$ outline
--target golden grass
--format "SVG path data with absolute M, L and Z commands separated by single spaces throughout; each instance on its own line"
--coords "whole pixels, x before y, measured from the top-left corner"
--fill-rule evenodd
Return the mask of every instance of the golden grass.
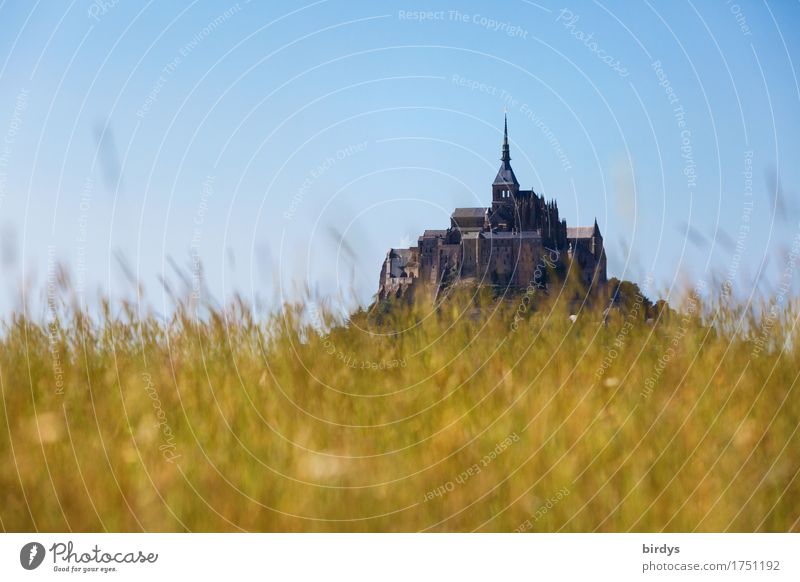
M 125 306 L 113 317 L 108 305 L 97 322 L 74 310 L 61 309 L 57 321 L 39 323 L 17 316 L 7 322 L 0 343 L 1 417 L 0 520 L 5 531 L 421 531 L 799 531 L 800 405 L 797 388 L 800 350 L 796 338 L 797 303 L 780 306 L 769 321 L 723 302 L 688 300 L 670 317 L 647 323 L 642 315 L 612 311 L 604 325 L 601 308 L 582 308 L 573 324 L 568 316 L 576 311 L 552 300 L 514 321 L 520 298 L 499 302 L 453 297 L 438 310 L 394 310 L 378 324 L 361 312 L 344 325 L 325 311 L 300 302 L 257 320 L 241 302 L 198 320 L 183 305 L 168 323 Z

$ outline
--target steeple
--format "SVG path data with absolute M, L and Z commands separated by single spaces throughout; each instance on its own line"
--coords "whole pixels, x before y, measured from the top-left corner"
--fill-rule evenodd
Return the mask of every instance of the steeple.
M 519 184 L 513 171 L 510 165 L 510 150 L 508 140 L 507 116 L 504 116 L 504 135 L 502 149 L 501 166 L 493 183 L 493 200 L 497 200 L 500 198 L 507 198 L 517 193 L 519 189 Z
M 508 140 L 507 115 L 504 115 L 504 136 L 502 150 L 502 154 L 501 161 L 507 163 L 511 161 L 510 154 L 510 150 Z

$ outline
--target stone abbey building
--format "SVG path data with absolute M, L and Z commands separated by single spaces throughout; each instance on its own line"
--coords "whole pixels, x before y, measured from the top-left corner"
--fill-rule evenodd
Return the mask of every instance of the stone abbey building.
M 560 218 L 557 203 L 546 199 L 531 190 L 520 190 L 519 183 L 511 166 L 506 119 L 504 126 L 501 165 L 492 185 L 492 201 L 490 207 L 458 208 L 451 215 L 450 227 L 443 230 L 427 230 L 419 237 L 417 247 L 389 249 L 381 269 L 378 298 L 382 299 L 416 294 L 422 288 L 435 298 L 448 286 L 470 284 L 509 288 L 546 287 L 551 284 L 546 275 L 548 270 L 559 270 L 566 276 L 575 274 L 588 289 L 596 289 L 606 283 L 606 260 L 602 236 L 596 221 L 589 227 L 568 227 L 566 221 Z

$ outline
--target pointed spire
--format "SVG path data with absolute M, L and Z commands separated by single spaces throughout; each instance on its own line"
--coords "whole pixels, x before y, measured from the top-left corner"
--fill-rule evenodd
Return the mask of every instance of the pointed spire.
M 506 162 L 506 163 L 510 161 L 510 152 L 508 140 L 507 118 L 507 114 L 504 114 L 504 136 L 502 150 L 502 154 L 501 161 Z
M 499 188 L 503 191 L 507 190 L 509 185 L 515 192 L 519 190 L 519 183 L 516 178 L 510 164 L 510 156 L 508 139 L 507 120 L 507 115 L 504 115 L 504 135 L 502 149 L 502 163 L 493 183 L 493 190 Z

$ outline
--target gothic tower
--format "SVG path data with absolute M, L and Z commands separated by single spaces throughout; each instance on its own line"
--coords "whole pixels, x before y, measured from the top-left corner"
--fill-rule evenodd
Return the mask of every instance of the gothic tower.
M 510 152 L 508 140 L 507 119 L 507 115 L 504 119 L 504 136 L 502 148 L 501 164 L 500 168 L 492 185 L 492 209 L 496 210 L 501 206 L 508 204 L 515 200 L 519 191 L 519 183 L 510 164 Z

